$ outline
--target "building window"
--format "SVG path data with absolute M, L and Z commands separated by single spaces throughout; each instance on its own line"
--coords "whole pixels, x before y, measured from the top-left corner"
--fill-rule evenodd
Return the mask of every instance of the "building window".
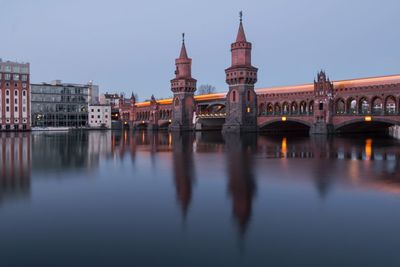
M 18 107 L 16 105 L 14 109 L 15 109 L 15 112 L 18 112 Z
M 14 95 L 17 96 L 18 96 L 18 90 L 14 90 Z
M 5 74 L 5 80 L 10 80 L 11 78 L 11 74 Z
M 94 118 L 94 115 L 91 115 L 91 118 Z
M 20 79 L 19 74 L 14 74 L 13 77 L 14 82 L 15 81 L 19 81 L 19 77 Z
M 9 112 L 10 110 L 9 106 L 6 107 L 6 112 Z
M 98 109 L 98 112 L 100 112 L 100 109 Z
M 97 119 L 100 119 L 100 115 L 96 116 L 99 118 Z
M 26 91 L 24 89 L 23 94 L 24 98 L 26 95 Z M 25 83 L 25 85 L 26 85 L 26 84 Z
M 9 96 L 9 90 L 6 90 L 6 95 Z
M 323 103 L 321 101 L 319 104 L 319 110 L 323 110 Z
M 27 75 L 22 75 L 21 78 L 22 81 L 27 81 Z

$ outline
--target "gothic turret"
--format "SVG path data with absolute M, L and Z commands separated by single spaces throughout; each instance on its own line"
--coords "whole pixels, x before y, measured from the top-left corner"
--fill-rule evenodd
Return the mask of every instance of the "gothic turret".
M 176 77 L 171 80 L 171 90 L 174 95 L 173 102 L 173 106 L 172 121 L 170 127 L 170 131 L 179 131 L 192 130 L 194 126 L 193 125 L 193 115 L 195 103 L 194 100 L 194 93 L 196 90 L 196 80 L 192 78 L 191 73 L 191 68 L 192 60 L 188 57 L 185 45 L 184 34 L 182 34 L 182 45 L 179 58 L 175 60 L 176 69 L 175 73 Z
M 327 134 L 333 132 L 333 126 L 332 122 L 334 85 L 327 76 L 325 72 L 321 70 L 317 75 L 317 80 L 314 80 L 314 105 L 313 109 L 314 121 L 312 126 L 310 132 L 314 134 Z
M 231 66 L 225 70 L 226 76 L 226 81 L 230 87 L 227 96 L 227 114 L 225 123 L 223 129 L 224 132 L 236 132 L 257 131 L 257 96 L 254 90 L 254 85 L 257 81 L 257 73 L 258 69 L 252 66 L 251 61 L 251 56 L 252 44 L 246 40 L 242 19 L 242 12 L 240 12 L 240 22 L 236 40 L 235 42 L 231 44 Z

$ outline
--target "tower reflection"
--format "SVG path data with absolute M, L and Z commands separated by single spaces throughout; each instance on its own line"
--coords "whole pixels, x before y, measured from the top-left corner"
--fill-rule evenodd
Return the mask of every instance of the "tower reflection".
M 173 166 L 174 176 L 177 198 L 178 202 L 179 202 L 183 218 L 185 221 L 192 197 L 192 187 L 194 180 L 193 146 L 194 137 L 192 133 L 180 133 L 174 132 L 169 134 L 172 135 L 173 155 Z
M 226 149 L 228 181 L 228 189 L 232 199 L 233 205 L 232 209 L 233 215 L 238 225 L 241 235 L 244 235 L 251 219 L 252 211 L 252 204 L 256 189 L 256 185 L 253 172 L 252 159 L 256 147 L 257 137 L 256 135 L 248 134 L 244 135 L 234 134 L 225 134 L 224 137 Z

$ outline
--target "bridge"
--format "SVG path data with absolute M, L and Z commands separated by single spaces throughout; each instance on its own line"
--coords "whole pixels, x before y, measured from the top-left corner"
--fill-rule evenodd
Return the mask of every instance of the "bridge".
M 331 81 L 324 71 L 319 71 L 313 83 L 291 86 L 255 89 L 254 86 L 257 81 L 258 69 L 251 64 L 251 56 L 252 44 L 247 41 L 241 17 L 237 36 L 235 42 L 231 44 L 231 66 L 225 70 L 225 78 L 229 88 L 227 92 L 203 95 L 195 95 L 197 81 L 192 77 L 191 72 L 192 59 L 188 57 L 184 38 L 179 56 L 175 61 L 176 68 L 175 77 L 171 81 L 171 89 L 174 98 L 157 100 L 153 95 L 149 101 L 137 103 L 133 101 L 128 105 L 122 105 L 120 112 L 124 125 L 137 129 L 168 129 L 172 131 L 183 131 L 220 129 L 224 132 L 240 132 L 263 131 L 275 132 L 290 131 L 307 131 L 313 134 L 328 134 L 342 132 L 378 131 L 400 123 L 399 107 L 400 103 L 400 75 L 385 76 L 335 81 Z
M 256 89 L 257 99 L 257 126 L 260 131 L 310 131 L 314 125 L 320 122 L 328 123 L 334 132 L 351 132 L 380 130 L 400 123 L 399 107 L 400 103 L 400 75 L 385 76 L 336 81 L 330 82 L 325 73 L 320 72 L 315 82 L 310 84 Z M 133 104 L 120 110 L 124 119 L 124 123 L 135 129 L 166 129 L 171 122 L 173 109 L 172 98 L 155 100 L 153 96 L 152 100 Z M 195 129 L 200 130 L 221 129 L 226 117 L 226 93 L 211 94 L 194 96 L 195 102 L 195 113 L 194 117 Z M 331 85 L 330 90 L 320 92 L 321 85 Z

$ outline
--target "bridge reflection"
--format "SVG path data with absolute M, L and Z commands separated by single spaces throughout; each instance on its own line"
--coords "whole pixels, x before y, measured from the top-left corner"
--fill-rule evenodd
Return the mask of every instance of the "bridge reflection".
M 193 187 L 195 179 L 205 178 L 203 170 L 209 167 L 208 157 L 203 157 L 208 153 L 219 160 L 219 164 L 213 166 L 212 172 L 221 173 L 226 178 L 233 218 L 238 227 L 239 233 L 244 234 L 249 226 L 252 217 L 254 200 L 258 183 L 279 179 L 299 183 L 312 183 L 321 198 L 327 198 L 334 186 L 344 186 L 356 190 L 371 190 L 396 194 L 400 194 L 400 150 L 397 141 L 385 137 L 375 136 L 338 137 L 322 136 L 278 136 L 246 134 L 241 136 L 235 135 L 222 135 L 218 132 L 201 132 L 185 134 L 162 132 L 97 131 L 91 132 L 32 134 L 28 133 L 2 134 L 0 141 L 0 204 L 6 200 L 19 199 L 30 195 L 31 175 L 40 180 L 43 177 L 61 177 L 55 173 L 75 171 L 67 177 L 78 177 L 75 173 L 92 171 L 98 169 L 102 161 L 119 160 L 129 157 L 133 164 L 146 153 L 150 154 L 152 162 L 151 168 L 157 168 L 161 160 L 170 164 L 177 203 L 183 219 L 190 215 L 190 206 L 195 192 Z

